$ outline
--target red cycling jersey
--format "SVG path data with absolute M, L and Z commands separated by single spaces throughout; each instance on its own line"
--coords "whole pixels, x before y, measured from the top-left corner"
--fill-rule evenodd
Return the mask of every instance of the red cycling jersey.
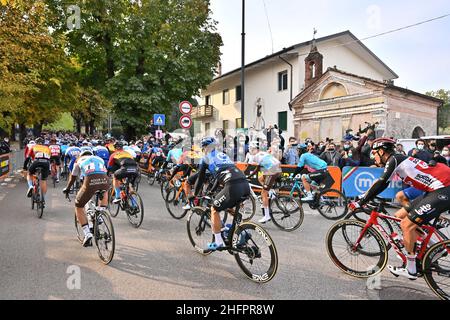
M 53 144 L 54 145 L 50 145 L 49 148 L 51 153 L 51 157 L 57 157 L 61 156 L 61 147 L 59 145 Z

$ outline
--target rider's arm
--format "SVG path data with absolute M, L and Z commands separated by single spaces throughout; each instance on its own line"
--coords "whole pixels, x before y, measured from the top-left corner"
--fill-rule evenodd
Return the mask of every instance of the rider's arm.
M 259 172 L 260 168 L 260 165 L 257 165 L 257 166 L 253 172 L 250 172 L 248 176 L 247 176 L 248 178 L 252 177 Z
M 74 167 L 70 175 L 70 178 L 68 184 L 66 188 L 66 190 L 70 190 L 74 183 L 75 183 L 77 176 L 79 176 L 81 172 L 79 165 L 76 162 L 74 166 Z
M 302 154 L 302 156 L 300 157 L 298 165 L 295 171 L 293 176 L 295 177 L 296 176 L 302 172 L 306 163 L 305 162 L 306 154 Z
M 382 175 L 372 186 L 364 195 L 362 199 L 358 202 L 361 204 L 365 204 L 381 193 L 388 187 L 390 183 L 390 179 L 394 173 L 398 165 L 398 162 L 395 156 L 392 156 L 389 160 L 385 167 L 385 169 Z
M 207 163 L 204 160 L 200 165 L 198 175 L 194 190 L 194 195 L 197 197 L 205 181 L 206 176 L 206 172 L 208 167 Z

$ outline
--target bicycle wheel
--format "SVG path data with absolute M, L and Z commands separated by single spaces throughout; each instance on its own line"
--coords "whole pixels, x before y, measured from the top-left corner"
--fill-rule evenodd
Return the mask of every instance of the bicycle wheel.
M 117 217 L 117 216 L 120 211 L 120 204 L 114 204 L 113 201 L 115 198 L 115 191 L 113 187 L 110 187 L 108 191 L 109 199 L 108 204 L 108 208 L 112 217 Z
M 247 222 L 251 220 L 255 214 L 256 212 L 256 202 L 254 198 L 250 196 L 250 197 L 241 204 L 239 211 L 242 216 L 242 220 L 243 222 Z
M 444 300 L 450 300 L 450 240 L 445 240 L 445 241 L 438 243 L 429 248 L 426 252 L 422 262 L 424 277 L 428 285 L 438 297 Z
M 102 211 L 96 213 L 96 218 L 94 224 L 94 236 L 96 247 L 97 245 L 98 254 L 102 262 L 107 265 L 112 261 L 114 255 L 115 249 L 115 237 L 113 225 L 110 216 L 106 212 Z
M 41 194 L 41 190 L 38 186 L 37 193 L 35 196 L 36 208 L 36 214 L 39 219 L 41 219 L 43 215 L 44 206 L 43 202 L 43 198 Z
M 193 208 L 188 216 L 187 221 L 187 231 L 189 239 L 195 250 L 199 253 L 205 256 L 211 254 L 211 250 L 206 250 L 208 242 L 212 242 L 213 237 L 210 218 L 210 213 L 204 209 L 200 208 Z
M 133 183 L 133 187 L 136 192 L 138 191 L 141 180 L 141 172 L 139 171 L 136 178 Z
M 188 200 L 186 196 L 184 191 L 182 191 L 178 194 L 179 190 L 176 188 L 172 188 L 167 192 L 167 196 L 165 200 L 165 204 L 167 209 L 169 213 L 173 218 L 178 220 L 183 218 L 187 215 L 188 210 L 182 208 L 188 203 Z
M 319 213 L 327 219 L 332 220 L 337 220 L 343 218 L 347 214 L 348 208 L 348 201 L 344 194 L 338 190 L 332 189 L 327 189 L 320 192 L 319 197 L 319 204 L 318 209 Z
M 165 200 L 168 194 L 168 192 L 171 188 L 170 183 L 168 180 L 164 180 L 161 182 L 160 189 L 162 198 Z
M 35 193 L 33 189 L 31 199 L 31 210 L 34 210 L 35 204 Z
M 84 237 L 84 232 L 80 223 L 79 223 L 77 218 L 76 215 L 74 217 L 75 227 L 77 234 L 77 238 L 80 243 L 83 243 Z
M 148 172 L 147 177 L 147 182 L 150 186 L 154 185 L 154 184 L 156 180 L 156 178 L 153 172 Z
M 250 222 L 246 222 L 237 227 L 233 236 L 233 247 L 239 251 L 234 256 L 237 263 L 246 276 L 251 280 L 258 283 L 266 283 L 273 279 L 278 269 L 278 257 L 275 245 L 269 234 L 262 227 Z
M 366 225 L 356 220 L 342 220 L 333 225 L 328 232 L 326 239 L 326 245 L 328 254 L 335 265 L 345 273 L 352 276 L 360 278 L 369 278 L 381 272 L 386 266 L 388 259 L 387 249 L 383 237 L 376 230 L 371 227 L 368 229 L 357 247 L 354 245 L 359 238 Z
M 137 193 L 133 191 L 129 194 L 127 201 L 128 201 L 127 211 L 126 209 L 128 219 L 132 226 L 136 228 L 139 228 L 143 221 L 144 213 L 144 209 L 143 202 L 141 196 Z
M 270 204 L 270 215 L 274 224 L 282 230 L 286 231 L 291 232 L 299 228 L 303 222 L 304 216 L 304 212 L 302 207 L 298 200 L 288 195 L 284 196 L 279 194 Z

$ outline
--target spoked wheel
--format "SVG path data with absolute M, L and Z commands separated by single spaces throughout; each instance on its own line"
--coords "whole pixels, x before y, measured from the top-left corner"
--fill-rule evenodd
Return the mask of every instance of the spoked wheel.
M 355 246 L 365 227 L 365 223 L 360 222 L 356 220 L 342 220 L 333 225 L 330 229 L 327 235 L 326 240 L 327 251 L 329 256 L 335 265 L 344 272 L 349 275 L 360 278 L 369 278 L 381 272 L 386 266 L 388 259 L 387 249 L 383 238 L 380 233 L 371 227 L 367 229 L 358 246 Z
M 113 201 L 115 198 L 115 191 L 113 187 L 110 187 L 108 191 L 108 200 L 109 198 L 108 204 L 109 210 L 112 217 L 117 217 L 117 216 L 120 211 L 120 204 L 114 204 Z
M 166 199 L 165 200 L 165 204 L 167 209 L 169 213 L 173 218 L 178 220 L 183 218 L 188 212 L 188 210 L 182 208 L 188 204 L 188 200 L 186 196 L 184 191 L 179 192 L 179 188 L 171 188 L 167 193 Z
M 203 255 L 210 255 L 212 251 L 206 250 L 208 243 L 212 241 L 213 237 L 210 218 L 210 213 L 205 210 L 201 208 L 193 208 L 188 216 L 187 221 L 187 231 L 189 239 L 195 250 L 199 253 Z
M 300 203 L 294 197 L 280 195 L 270 203 L 270 213 L 273 223 L 279 228 L 285 231 L 291 232 L 299 228 L 303 222 L 304 216 L 304 212 L 302 207 Z
M 128 219 L 132 226 L 136 228 L 139 228 L 142 223 L 144 215 L 144 208 L 142 199 L 139 194 L 133 191 L 129 193 L 128 202 L 128 206 L 127 211 L 126 209 Z
M 77 218 L 75 214 L 75 216 L 74 218 L 76 233 L 77 231 L 77 238 L 80 243 L 83 243 L 84 239 L 84 232 L 80 223 L 79 223 Z
M 242 216 L 242 220 L 243 222 L 247 222 L 251 220 L 255 214 L 256 212 L 256 202 L 254 198 L 250 197 L 241 203 L 239 211 Z
M 33 190 L 32 195 L 30 199 L 31 199 L 31 210 L 34 210 L 35 206 L 35 194 Z
M 233 236 L 233 247 L 237 248 L 239 252 L 234 255 L 237 263 L 247 277 L 253 281 L 259 283 L 265 283 L 270 281 L 276 274 L 278 267 L 278 257 L 276 248 L 272 239 L 268 233 L 261 227 L 255 224 L 246 221 L 237 227 Z
M 37 194 L 33 195 L 35 204 L 37 218 L 41 219 L 43 215 L 44 207 L 43 201 L 40 188 L 38 188 L 38 190 Z
M 133 187 L 136 192 L 138 191 L 141 180 L 141 172 L 139 171 L 136 177 L 136 178 L 133 183 Z
M 427 250 L 423 259 L 423 267 L 424 277 L 428 285 L 438 297 L 444 300 L 450 300 L 450 239 L 442 242 L 437 243 Z
M 104 264 L 109 264 L 112 260 L 114 255 L 115 249 L 115 236 L 112 221 L 109 215 L 105 212 L 98 212 L 96 221 L 94 223 L 94 237 L 98 252 L 100 258 Z
M 319 213 L 327 219 L 332 220 L 337 220 L 343 218 L 347 214 L 348 210 L 348 201 L 344 194 L 337 190 L 332 189 L 328 189 L 320 192 L 319 197 L 319 202 L 318 209 Z
M 150 186 L 154 185 L 154 184 L 156 180 L 156 176 L 155 178 L 154 172 L 148 172 L 147 175 L 147 182 Z

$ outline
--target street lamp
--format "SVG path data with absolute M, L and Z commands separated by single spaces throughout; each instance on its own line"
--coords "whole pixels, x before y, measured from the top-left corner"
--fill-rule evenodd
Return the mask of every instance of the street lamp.
M 244 129 L 245 127 L 245 0 L 242 0 L 242 47 L 241 52 L 242 56 L 241 77 L 241 128 Z

